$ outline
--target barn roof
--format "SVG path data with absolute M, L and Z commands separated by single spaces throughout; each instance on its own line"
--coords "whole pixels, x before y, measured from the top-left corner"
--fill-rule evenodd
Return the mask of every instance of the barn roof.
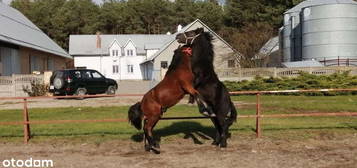
M 45 52 L 64 57 L 69 58 L 73 58 L 69 54 L 51 39 L 35 25 L 20 12 L 17 10 L 5 4 L 0 2 L 0 24 L 1 22 L 0 31 L 0 41 L 20 46 L 26 47 Z

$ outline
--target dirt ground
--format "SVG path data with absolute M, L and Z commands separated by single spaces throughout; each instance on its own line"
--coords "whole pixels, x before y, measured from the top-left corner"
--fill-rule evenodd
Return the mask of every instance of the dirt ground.
M 185 139 L 179 138 L 161 143 L 161 154 L 157 155 L 149 152 L 144 152 L 142 143 L 134 142 L 130 140 L 124 141 L 120 140 L 114 141 L 109 141 L 98 144 L 55 142 L 41 142 L 31 143 L 27 145 L 6 143 L 0 144 L 0 161 L 13 158 L 16 159 L 50 159 L 54 161 L 54 167 L 63 168 L 76 168 L 89 167 L 94 168 L 141 167 L 175 167 L 179 168 L 188 167 L 205 167 L 231 168 L 235 167 L 250 168 L 276 168 L 280 167 L 293 168 L 311 167 L 332 168 L 342 167 L 345 168 L 355 168 L 357 164 L 357 133 L 344 137 L 333 138 L 324 136 L 305 140 L 275 140 L 268 138 L 256 139 L 252 137 L 232 137 L 229 141 L 229 146 L 225 149 L 221 149 L 210 145 L 211 140 L 204 140 L 203 144 L 195 144 L 192 138 Z

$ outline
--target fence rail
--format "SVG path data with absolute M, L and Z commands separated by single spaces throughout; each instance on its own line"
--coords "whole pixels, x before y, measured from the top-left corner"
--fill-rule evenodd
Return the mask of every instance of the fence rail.
M 216 70 L 217 73 L 221 80 L 250 80 L 257 76 L 266 77 L 294 77 L 298 76 L 301 72 L 305 72 L 310 74 L 319 75 L 330 75 L 334 73 L 344 72 L 349 71 L 351 75 L 357 75 L 357 67 L 342 67 L 333 66 L 329 67 L 316 67 L 294 68 L 242 68 L 224 69 L 220 69 Z
M 261 118 L 269 118 L 292 117 L 310 117 L 333 116 L 357 116 L 357 112 L 350 112 L 328 113 L 311 113 L 289 114 L 270 114 L 266 115 L 262 114 L 260 96 L 263 94 L 289 93 L 304 92 L 334 92 L 353 91 L 357 91 L 357 88 L 352 89 L 330 89 L 308 90 L 294 90 L 272 91 L 248 91 L 230 92 L 231 95 L 235 95 L 256 94 L 256 115 L 239 115 L 238 118 L 256 118 L 256 135 L 258 138 L 261 137 L 262 132 L 261 125 Z M 23 100 L 23 121 L 5 122 L 0 122 L 0 125 L 23 125 L 24 135 L 24 142 L 26 145 L 31 137 L 30 124 L 55 124 L 78 123 L 88 123 L 111 122 L 127 122 L 127 119 L 123 119 L 119 118 L 115 119 L 86 120 L 62 120 L 40 121 L 29 121 L 29 113 L 27 104 L 29 99 L 42 99 L 65 98 L 102 97 L 108 97 L 131 96 L 144 96 L 141 94 L 120 94 L 111 96 L 105 95 L 99 95 L 77 96 L 61 96 L 45 97 L 47 96 L 39 97 L 0 97 L 0 100 Z M 161 120 L 169 120 L 192 119 L 206 119 L 210 117 L 195 116 L 197 117 L 173 117 L 161 118 Z

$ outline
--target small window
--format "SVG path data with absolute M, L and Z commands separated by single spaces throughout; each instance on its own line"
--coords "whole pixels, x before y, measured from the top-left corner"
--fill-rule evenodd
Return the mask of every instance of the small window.
M 120 56 L 118 54 L 118 50 L 115 50 L 116 56 Z
M 133 73 L 133 65 L 127 65 L 127 69 L 128 73 Z
M 168 62 L 166 61 L 161 61 L 161 68 L 166 69 L 168 66 Z
M 127 56 L 133 56 L 133 50 L 129 49 L 131 50 L 127 50 Z
M 115 74 L 119 73 L 118 66 L 119 65 L 113 65 L 113 74 Z
M 115 50 L 112 50 L 112 56 L 115 56 Z
M 235 66 L 235 60 L 228 60 L 228 67 L 230 68 L 234 68 Z
M 92 72 L 92 74 L 93 78 L 99 79 L 97 78 L 102 78 L 102 76 L 97 72 Z

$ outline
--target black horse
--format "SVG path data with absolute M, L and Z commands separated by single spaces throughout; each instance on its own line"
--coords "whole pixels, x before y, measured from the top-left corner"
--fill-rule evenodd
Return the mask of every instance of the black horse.
M 204 28 L 197 28 L 197 29 L 183 33 L 178 34 L 176 38 L 179 43 L 184 43 L 188 45 L 192 48 L 192 57 L 191 59 L 192 71 L 194 75 L 194 88 L 203 96 L 203 100 L 211 107 L 216 116 L 217 117 L 211 117 L 211 119 L 214 124 L 217 131 L 215 140 L 212 144 L 222 147 L 226 147 L 227 145 L 228 130 L 237 117 L 237 112 L 234 105 L 231 100 L 229 93 L 223 83 L 219 81 L 219 80 L 214 70 L 213 62 L 214 58 L 214 53 L 212 43 L 212 36 L 208 32 L 204 32 Z

